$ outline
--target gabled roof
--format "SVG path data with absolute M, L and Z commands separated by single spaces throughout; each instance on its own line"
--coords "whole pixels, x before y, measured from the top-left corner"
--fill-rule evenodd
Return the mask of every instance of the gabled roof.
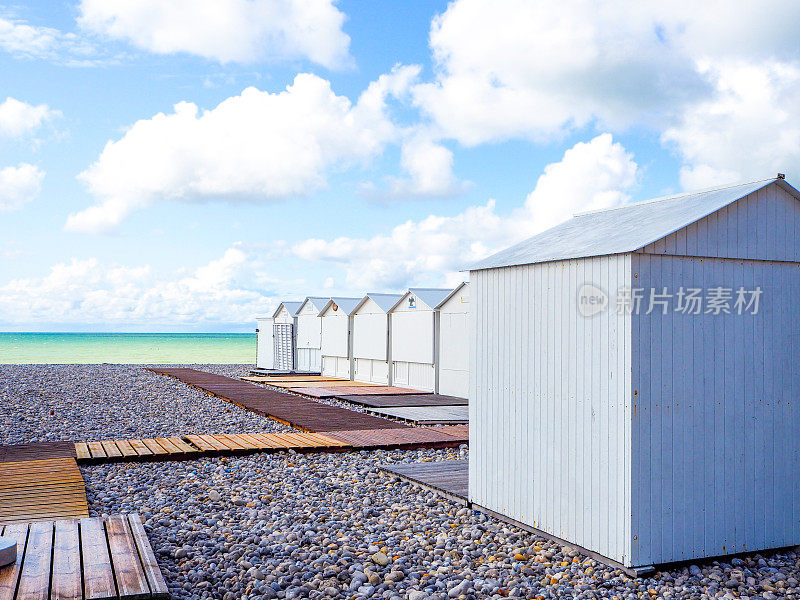
M 295 301 L 285 301 L 280 303 L 273 314 L 273 318 L 277 317 L 277 316 L 281 309 L 281 307 L 285 307 L 292 317 L 296 317 L 299 310 L 303 302 Z
M 460 292 L 464 287 L 469 287 L 469 282 L 463 282 L 457 286 L 444 298 L 436 305 L 435 309 L 438 310 L 447 302 L 454 296 Z
M 330 299 L 330 297 L 306 297 L 298 309 L 298 313 L 302 310 L 307 303 L 311 303 L 316 309 L 318 315 L 326 305 Z
M 399 299 L 391 308 L 392 311 L 399 306 L 409 295 L 414 295 L 425 304 L 434 310 L 440 302 L 453 291 L 449 288 L 409 288 L 409 290 L 404 294 Z
M 332 297 L 319 312 L 320 316 L 324 313 L 334 304 L 345 314 L 349 316 L 359 304 L 362 298 L 343 297 Z
M 780 178 L 767 179 L 660 198 L 610 209 L 575 214 L 572 219 L 487 258 L 471 266 L 468 270 L 478 270 L 543 262 L 633 252 L 665 237 L 729 205 L 744 197 L 769 185 L 775 183 L 800 200 L 800 192 Z
M 364 304 L 368 298 L 372 300 L 380 307 L 382 311 L 388 313 L 391 309 L 403 296 L 403 294 L 368 293 L 363 298 L 362 297 L 352 312 L 356 312 Z

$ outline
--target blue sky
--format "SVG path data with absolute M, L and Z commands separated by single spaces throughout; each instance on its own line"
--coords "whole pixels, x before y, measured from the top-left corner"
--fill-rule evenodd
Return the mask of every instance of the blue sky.
M 347 2 L 283 0 L 84 0 L 66 3 L 26 2 L 0 6 L 0 330 L 246 331 L 281 300 L 314 295 L 361 295 L 368 291 L 398 291 L 409 285 L 452 285 L 466 276 L 459 268 L 554 224 L 583 209 L 608 207 L 659 195 L 786 172 L 791 182 L 800 157 L 800 59 L 793 29 L 800 8 L 793 2 L 710 2 L 701 9 L 688 2 L 595 5 L 569 0 L 558 6 L 543 1 Z

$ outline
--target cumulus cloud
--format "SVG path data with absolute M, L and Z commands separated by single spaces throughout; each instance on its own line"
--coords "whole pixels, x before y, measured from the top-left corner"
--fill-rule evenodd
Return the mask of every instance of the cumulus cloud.
M 614 130 L 643 124 L 661 130 L 712 96 L 718 81 L 712 72 L 702 69 L 702 61 L 749 61 L 762 65 L 774 60 L 796 61 L 795 25 L 800 17 L 800 3 L 772 0 L 756 4 L 745 0 L 697 3 L 683 0 L 667 3 L 651 0 L 629 3 L 600 3 L 587 0 L 564 0 L 555 11 L 547 0 L 456 0 L 431 23 L 430 43 L 437 71 L 434 81 L 419 84 L 414 90 L 415 102 L 441 130 L 443 136 L 471 145 L 514 138 L 547 140 L 590 123 Z
M 9 166 L 4 168 L 0 168 L 0 212 L 18 210 L 31 201 L 39 194 L 45 174 L 39 167 L 26 163 L 22 163 L 16 167 Z
M 421 134 L 410 135 L 401 145 L 401 166 L 408 176 L 404 178 L 390 178 L 390 195 L 397 197 L 410 196 L 446 196 L 457 192 L 464 188 L 464 184 L 458 181 L 453 172 L 453 153 L 441 143 L 433 140 L 429 135 Z
M 44 277 L 12 280 L 0 288 L 0 313 L 6 323 L 44 323 L 105 324 L 166 323 L 194 326 L 206 323 L 250 323 L 253 317 L 276 305 L 275 297 L 258 290 L 275 290 L 281 283 L 266 279 L 257 260 L 239 245 L 234 245 L 219 258 L 188 273 L 155 274 L 149 266 L 123 266 L 105 263 L 94 258 L 72 260 L 54 265 Z
M 50 109 L 45 103 L 35 106 L 8 96 L 0 105 L 0 136 L 17 137 L 33 132 L 46 122 L 60 115 L 59 111 Z
M 201 111 L 195 104 L 184 102 L 177 104 L 172 112 L 136 122 L 120 140 L 108 142 L 97 161 L 79 176 L 97 200 L 97 204 L 70 216 L 66 224 L 68 230 L 93 232 L 104 231 L 117 225 L 132 211 L 155 202 L 168 200 L 199 201 L 216 199 L 266 201 L 304 195 L 325 185 L 327 173 L 331 170 L 367 161 L 381 152 L 386 144 L 401 134 L 386 114 L 387 97 L 406 87 L 419 71 L 416 67 L 402 67 L 373 81 L 355 103 L 333 92 L 328 81 L 311 74 L 300 74 L 285 91 L 275 94 L 248 87 L 241 95 L 229 98 L 211 110 Z
M 350 65 L 349 38 L 341 29 L 346 16 L 336 8 L 332 0 L 82 0 L 79 6 L 80 13 L 79 22 L 83 28 L 116 39 L 125 40 L 142 49 L 160 54 L 189 53 L 221 62 L 253 62 L 263 60 L 304 58 L 331 69 Z
M 310 239 L 296 244 L 292 249 L 295 255 L 305 260 L 324 261 L 345 268 L 348 287 L 359 290 L 400 289 L 412 285 L 455 285 L 464 275 L 458 271 L 490 254 L 565 220 L 578 210 L 612 207 L 628 201 L 630 191 L 636 184 L 637 166 L 630 154 L 607 133 L 565 151 L 562 161 L 548 165 L 521 206 L 505 216 L 497 213 L 494 201 L 471 207 L 454 216 L 430 216 L 420 221 L 409 221 L 395 227 L 388 233 L 365 238 Z
M 800 68 L 798 63 L 779 62 L 757 65 L 747 62 L 705 64 L 701 68 L 715 84 L 715 93 L 709 98 L 690 107 L 661 135 L 664 142 L 675 147 L 685 164 L 681 172 L 681 184 L 687 189 L 709 186 L 738 180 L 769 177 L 780 171 L 800 178 Z

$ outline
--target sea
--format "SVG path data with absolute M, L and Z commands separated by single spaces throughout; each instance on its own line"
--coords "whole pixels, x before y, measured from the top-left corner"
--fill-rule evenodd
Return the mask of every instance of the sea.
M 256 357 L 256 334 L 189 333 L 0 333 L 0 364 L 97 364 L 102 363 L 129 364 L 254 364 Z

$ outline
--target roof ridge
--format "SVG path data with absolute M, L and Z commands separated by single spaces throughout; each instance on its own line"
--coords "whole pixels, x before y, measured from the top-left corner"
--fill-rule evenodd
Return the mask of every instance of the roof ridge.
M 780 180 L 776 177 L 745 181 L 707 188 L 676 194 L 668 195 L 630 203 L 607 208 L 595 209 L 577 212 L 572 215 L 575 217 L 613 211 L 628 208 L 635 206 L 643 205 L 690 196 L 697 195 L 730 189 L 758 183 L 764 183 Z

